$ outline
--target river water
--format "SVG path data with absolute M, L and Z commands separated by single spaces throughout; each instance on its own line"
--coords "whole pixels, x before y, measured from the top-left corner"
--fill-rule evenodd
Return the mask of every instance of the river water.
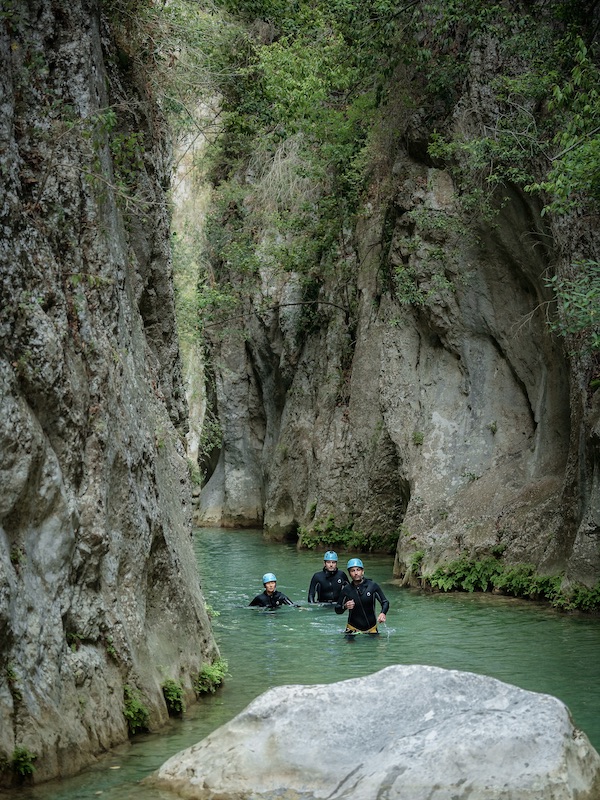
M 322 568 L 322 552 L 297 551 L 293 545 L 267 543 L 259 530 L 199 529 L 194 537 L 205 600 L 217 614 L 213 621 L 216 638 L 230 671 L 223 687 L 193 707 L 158 734 L 138 735 L 133 741 L 100 759 L 97 765 L 76 778 L 18 791 L 18 797 L 27 800 L 82 800 L 104 796 L 116 800 L 173 800 L 171 795 L 140 785 L 140 781 L 176 752 L 195 743 L 243 709 L 254 697 L 271 687 L 283 684 L 327 683 L 368 674 L 391 664 L 426 664 L 489 675 L 529 690 L 552 694 L 568 704 L 576 724 L 586 732 L 596 749 L 600 751 L 600 623 L 597 619 L 559 614 L 544 606 L 514 599 L 474 594 L 427 594 L 394 586 L 391 582 L 393 559 L 386 556 L 364 556 L 365 574 L 380 583 L 392 606 L 378 637 L 359 636 L 349 640 L 342 635 L 346 615 L 337 616 L 330 607 L 308 606 L 305 598 L 312 573 Z M 261 576 L 270 570 L 277 575 L 279 589 L 302 607 L 281 609 L 274 613 L 247 607 L 251 598 L 262 590 Z M 344 567 L 348 556 L 340 554 L 340 567 Z

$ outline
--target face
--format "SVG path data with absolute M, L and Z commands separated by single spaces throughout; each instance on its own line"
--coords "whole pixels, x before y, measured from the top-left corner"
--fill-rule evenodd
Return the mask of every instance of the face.
M 337 568 L 337 562 L 332 560 L 328 560 L 324 561 L 324 566 L 327 571 L 335 571 Z
M 271 594 L 275 591 L 276 585 L 276 581 L 269 581 L 264 584 L 267 594 Z
M 354 582 L 358 582 L 362 581 L 364 573 L 364 569 L 359 567 L 351 567 L 349 570 L 350 577 Z

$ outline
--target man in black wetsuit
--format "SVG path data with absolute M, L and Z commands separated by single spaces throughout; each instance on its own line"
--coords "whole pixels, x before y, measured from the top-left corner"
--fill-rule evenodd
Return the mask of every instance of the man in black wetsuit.
M 311 580 L 308 593 L 308 603 L 336 603 L 344 585 L 348 583 L 348 578 L 343 571 L 338 570 L 338 555 L 333 551 L 327 551 L 324 556 L 324 569 L 315 573 Z
M 378 584 L 372 580 L 364 577 L 364 569 L 363 562 L 357 558 L 348 560 L 348 566 L 351 582 L 344 586 L 335 608 L 336 613 L 341 614 L 348 610 L 349 614 L 345 633 L 353 634 L 361 632 L 374 634 L 378 634 L 377 623 L 382 623 L 386 621 L 386 615 L 389 609 L 389 602 Z M 375 614 L 375 605 L 376 599 L 381 605 L 381 611 L 377 618 Z
M 263 576 L 263 580 L 264 591 L 253 599 L 249 604 L 251 606 L 259 606 L 274 609 L 284 605 L 296 606 L 286 595 L 281 592 L 276 590 L 276 576 L 272 573 L 267 573 Z

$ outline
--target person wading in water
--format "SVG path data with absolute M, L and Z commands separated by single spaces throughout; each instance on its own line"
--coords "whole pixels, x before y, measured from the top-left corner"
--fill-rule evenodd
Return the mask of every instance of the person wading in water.
M 337 614 L 341 614 L 345 611 L 349 611 L 345 633 L 349 634 L 360 633 L 378 634 L 377 623 L 384 623 L 389 609 L 389 602 L 378 584 L 372 580 L 364 577 L 364 569 L 363 562 L 357 558 L 349 559 L 347 566 L 351 582 L 344 586 L 334 609 Z M 376 600 L 381 604 L 381 611 L 377 617 L 375 611 Z
M 262 577 L 264 591 L 256 596 L 249 604 L 251 606 L 259 606 L 274 609 L 283 605 L 296 606 L 286 595 L 281 592 L 276 590 L 276 576 L 272 573 L 267 573 Z
M 327 551 L 324 556 L 324 569 L 313 574 L 308 591 L 308 603 L 336 603 L 344 585 L 348 583 L 348 576 L 342 571 L 338 570 L 338 555 L 333 551 Z

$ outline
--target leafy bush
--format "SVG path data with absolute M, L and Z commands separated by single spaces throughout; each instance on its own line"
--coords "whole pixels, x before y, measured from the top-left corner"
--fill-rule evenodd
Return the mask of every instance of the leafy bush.
M 386 533 L 378 531 L 374 531 L 369 534 L 367 552 L 379 552 L 391 554 L 396 551 L 398 540 L 398 531 L 390 531 Z
M 13 752 L 11 763 L 12 768 L 15 774 L 23 778 L 32 775 L 35 770 L 33 763 L 37 758 L 37 756 L 24 747 L 17 747 Z
M 123 713 L 127 721 L 130 734 L 132 735 L 139 731 L 145 731 L 148 729 L 149 717 L 149 711 L 143 702 L 139 691 L 126 684 L 124 687 L 124 704 Z
M 218 687 L 222 684 L 227 673 L 228 665 L 224 659 L 219 659 L 210 664 L 205 664 L 198 674 L 194 682 L 194 688 L 197 696 L 209 693 L 214 693 Z
M 367 540 L 364 534 L 354 530 L 354 525 L 352 521 L 342 524 L 336 523 L 334 516 L 330 515 L 323 520 L 315 520 L 310 528 L 300 526 L 299 531 L 299 545 L 308 549 L 323 548 L 329 549 L 337 547 L 339 549 L 363 549 L 367 544 Z
M 563 578 L 559 575 L 541 575 L 537 573 L 534 565 L 525 563 L 504 567 L 496 557 L 487 557 L 480 560 L 463 557 L 444 566 L 440 567 L 430 574 L 422 577 L 422 583 L 443 591 L 483 591 L 498 590 L 513 596 L 537 600 L 545 600 L 556 608 L 573 611 L 600 612 L 600 582 L 593 588 L 577 585 L 562 589 Z M 413 558 L 419 555 L 415 553 Z
M 419 575 L 421 572 L 421 568 L 425 553 L 423 550 L 418 550 L 413 553 L 410 559 L 409 564 L 409 570 L 412 575 L 415 576 Z
M 162 685 L 162 690 L 169 715 L 180 715 L 184 713 L 185 707 L 183 688 L 180 683 L 172 679 L 167 679 Z
M 568 276 L 554 276 L 547 281 L 547 286 L 552 288 L 557 301 L 558 316 L 555 322 L 551 322 L 551 328 L 565 337 L 575 337 L 580 341 L 582 351 L 600 351 L 600 316 L 598 312 L 600 305 L 600 263 L 592 260 L 575 261 L 571 266 L 572 275 Z
M 594 587 L 590 588 L 581 584 L 577 584 L 568 588 L 557 596 L 553 603 L 557 607 L 567 610 L 578 610 L 586 612 L 600 612 L 600 580 Z
M 515 596 L 526 596 L 533 577 L 535 572 L 534 566 L 530 564 L 519 564 L 506 570 L 500 578 L 498 582 L 498 587 Z
M 502 567 L 496 558 L 489 557 L 479 561 L 464 557 L 434 571 L 427 579 L 432 586 L 447 591 L 451 590 L 476 591 L 487 591 L 495 586 L 498 578 L 502 572 Z
M 557 82 L 553 87 L 548 109 L 555 114 L 557 131 L 552 142 L 560 151 L 551 158 L 551 167 L 544 180 L 526 187 L 528 191 L 544 191 L 551 200 L 544 210 L 562 214 L 591 202 L 596 209 L 600 208 L 600 132 L 598 126 L 600 111 L 600 71 L 582 39 L 578 36 L 572 46 L 575 56 L 575 61 L 570 74 L 562 83 Z
M 317 520 L 309 527 L 300 526 L 299 531 L 299 546 L 312 550 L 316 548 L 348 550 L 363 552 L 394 552 L 399 534 L 395 531 L 384 533 L 375 531 L 368 534 L 355 530 L 353 520 L 342 524 L 336 523 L 334 516 L 330 515 L 324 520 Z

